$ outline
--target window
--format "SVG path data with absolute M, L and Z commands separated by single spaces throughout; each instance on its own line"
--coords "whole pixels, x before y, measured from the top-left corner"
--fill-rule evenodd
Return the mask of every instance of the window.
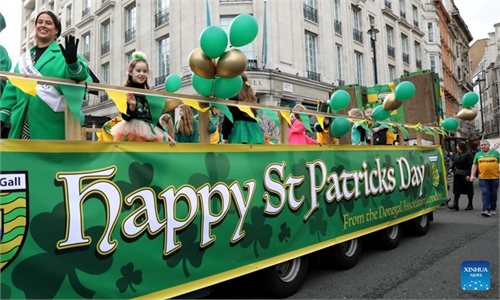
M 317 15 L 317 10 L 315 7 L 315 0 L 303 0 L 303 8 L 304 18 L 311 21 L 316 23 L 318 22 Z
M 101 33 L 102 38 L 101 51 L 101 55 L 103 55 L 110 52 L 110 24 L 108 20 L 107 22 L 102 24 L 102 30 L 101 28 L 102 34 Z
M 461 80 L 461 67 L 459 66 L 458 65 L 457 70 L 458 79 Z
M 342 46 L 338 44 L 336 44 L 336 51 L 337 69 L 337 77 L 339 81 L 342 80 L 343 80 L 343 65 L 342 50 Z
M 67 27 L 71 26 L 72 22 L 73 13 L 72 10 L 72 5 L 68 5 L 70 6 L 67 6 L 66 11 L 66 19 L 67 17 L 66 23 L 66 27 Z
M 400 15 L 402 18 L 406 18 L 406 13 L 405 0 L 401 0 L 399 1 L 400 9 Z
M 102 65 L 102 79 L 104 84 L 108 84 L 109 82 L 109 63 L 107 63 Z
M 402 34 L 401 36 L 402 44 L 402 50 L 403 62 L 408 63 L 409 63 L 408 45 L 408 38 L 406 35 Z
M 415 5 L 412 5 L 413 21 L 414 25 L 417 27 L 419 26 L 419 22 L 418 9 Z
M 306 70 L 312 72 L 317 73 L 317 54 L 316 41 L 316 37 L 313 33 L 306 32 L 305 35 L 305 40 L 306 62 Z
M 435 27 L 435 26 L 433 22 L 429 22 L 428 25 L 428 42 L 433 43 L 437 42 L 436 41 L 436 39 L 435 32 L 436 34 Z
M 363 75 L 362 71 L 363 67 L 363 54 L 359 52 L 356 51 L 354 52 L 355 56 L 355 83 L 359 85 L 363 85 Z
M 242 47 L 234 47 L 242 51 L 246 56 L 248 61 L 249 60 L 255 60 L 254 47 L 254 43 L 250 43 Z M 235 17 L 233 16 L 229 16 L 231 17 L 221 17 L 220 22 L 220 27 L 225 31 L 229 39 L 229 28 L 231 23 Z M 228 45 L 229 47 L 229 42 Z
M 170 73 L 170 36 L 162 39 L 157 42 L 158 62 L 157 68 L 158 70 L 158 76 L 155 81 L 155 85 L 160 85 L 164 83 L 166 78 Z
M 360 10 L 354 7 L 352 8 L 353 18 L 353 36 L 354 40 L 361 43 L 363 42 L 362 37 L 361 27 L 360 18 Z
M 414 45 L 415 49 L 415 55 L 416 65 L 417 69 L 421 69 L 422 68 L 421 61 L 421 48 L 420 43 L 416 42 L 415 43 Z
M 392 27 L 387 25 L 386 26 L 387 45 L 388 56 L 395 58 L 395 50 L 393 44 L 393 36 L 394 36 L 393 32 L 394 32 Z
M 127 53 L 126 53 L 125 57 L 126 55 L 126 65 L 128 65 L 128 64 L 132 59 L 132 55 L 134 51 L 135 53 L 135 50 L 133 50 L 131 51 Z
M 430 68 L 433 72 L 437 73 L 437 56 L 435 55 L 430 55 Z
M 82 17 L 84 17 L 90 14 L 90 0 L 83 0 L 83 4 Z
M 340 0 L 334 0 L 334 32 L 340 35 L 342 34 L 342 24 L 340 14 Z
M 395 77 L 395 66 L 391 65 L 388 66 L 389 76 L 389 80 L 390 82 L 394 81 Z
M 126 9 L 126 24 L 125 41 L 126 43 L 131 41 L 135 39 L 136 33 L 136 8 L 135 3 L 134 5 Z
M 160 12 L 164 10 L 165 9 L 169 8 L 169 2 L 171 1 L 167 0 L 156 0 L 158 1 L 157 4 L 158 4 L 157 8 L 157 12 Z
M 83 35 L 82 36 L 83 56 L 87 61 L 90 61 L 90 33 L 88 33 Z
M 157 12 L 155 16 L 155 23 L 156 27 L 165 24 L 169 22 L 169 12 L 170 14 L 169 5 L 169 0 L 156 0 L 158 1 Z

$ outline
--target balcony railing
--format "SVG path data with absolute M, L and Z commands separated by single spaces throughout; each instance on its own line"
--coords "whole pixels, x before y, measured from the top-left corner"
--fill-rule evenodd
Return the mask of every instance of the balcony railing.
M 109 99 L 109 98 L 107 93 L 106 93 L 100 96 L 100 102 L 102 103 L 110 100 Z
M 416 20 L 413 21 L 414 26 L 418 28 L 419 26 L 419 22 Z
M 391 58 L 395 58 L 395 51 L 394 47 L 390 46 L 387 46 L 387 52 L 388 56 L 393 57 Z
M 404 11 L 400 11 L 400 17 L 406 19 L 406 13 Z
M 389 9 L 391 9 L 391 1 L 387 0 L 385 0 L 385 7 Z
M 356 29 L 353 29 L 353 39 L 358 42 L 363 43 L 363 37 L 362 32 Z
M 155 78 L 155 86 L 158 86 L 164 84 L 166 79 L 167 78 L 169 74 L 165 74 L 167 75 L 163 75 Z
M 72 23 L 72 19 L 68 19 L 67 21 L 66 19 L 66 27 L 70 27 Z
M 338 86 L 344 86 L 345 84 L 345 80 L 339 79 L 338 80 Z
M 257 60 L 255 59 L 248 59 L 247 61 L 247 65 L 246 70 L 254 70 L 258 68 Z
M 335 33 L 340 34 L 338 35 L 342 35 L 342 22 L 337 20 L 334 20 L 334 29 Z
M 421 69 L 422 67 L 422 63 L 420 59 L 416 59 L 416 65 L 417 69 Z
M 163 10 L 155 15 L 155 26 L 158 27 L 169 22 L 169 8 L 167 8 Z
M 102 0 L 101 4 L 105 4 L 107 2 L 111 0 Z
M 87 16 L 90 12 L 90 7 L 86 7 L 88 8 L 84 8 L 82 12 L 82 17 L 83 17 Z
M 409 63 L 409 54 L 403 52 L 402 54 L 403 58 L 403 62 L 408 63 Z
M 133 28 L 131 28 L 126 31 L 125 32 L 125 41 L 126 43 L 131 41 L 135 39 L 136 37 L 136 31 L 135 27 Z
M 317 17 L 317 9 L 314 8 L 310 6 L 304 4 L 303 6 L 304 18 L 314 22 L 316 23 L 318 22 Z
M 83 56 L 88 63 L 90 60 L 90 51 L 86 51 L 88 52 L 84 52 L 83 55 Z
M 307 71 L 307 75 L 308 79 L 309 79 L 320 82 L 321 80 L 321 74 L 315 72 L 309 71 Z
M 110 42 L 108 41 L 104 43 L 101 46 L 101 55 L 103 55 L 110 52 Z

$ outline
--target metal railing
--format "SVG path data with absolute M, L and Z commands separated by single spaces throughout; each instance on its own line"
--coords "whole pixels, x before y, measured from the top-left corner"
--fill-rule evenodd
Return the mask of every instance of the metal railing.
M 170 15 L 169 8 L 167 8 L 163 10 L 155 15 L 155 27 L 159 27 L 161 25 L 168 23 Z
M 414 20 L 413 23 L 415 27 L 419 27 L 419 22 L 416 20 Z
M 338 35 L 342 35 L 342 22 L 337 20 L 334 20 L 334 29 L 335 33 L 340 34 Z
M 102 0 L 101 4 L 105 4 L 107 2 L 111 0 Z
M 247 65 L 246 70 L 254 70 L 258 68 L 257 60 L 255 59 L 248 59 L 247 61 Z
M 400 17 L 407 19 L 406 18 L 406 13 L 404 11 L 400 11 Z
M 362 32 L 356 29 L 353 29 L 353 39 L 358 42 L 363 43 L 363 37 Z
M 320 82 L 321 80 L 321 74 L 315 72 L 309 71 L 307 69 L 307 78 L 312 80 Z
M 108 41 L 104 43 L 101 46 L 101 55 L 103 55 L 110 52 L 110 42 Z
M 131 28 L 126 31 L 125 32 L 125 41 L 126 43 L 131 41 L 135 39 L 136 37 L 136 31 L 135 27 L 133 28 Z
M 67 21 L 66 19 L 66 27 L 70 27 L 72 23 L 72 19 L 68 19 Z
M 155 86 L 158 86 L 164 84 L 166 79 L 167 78 L 169 74 L 165 74 L 167 75 L 163 75 L 155 78 Z
M 104 94 L 100 96 L 100 102 L 102 103 L 110 100 L 109 99 L 109 98 L 107 93 L 104 93 Z
M 342 86 L 345 85 L 345 80 L 339 79 L 338 80 L 338 86 Z
M 314 22 L 316 23 L 318 22 L 317 13 L 317 9 L 314 8 L 310 6 L 304 4 L 303 6 L 304 18 Z
M 420 59 L 416 59 L 416 67 L 419 69 L 423 68 L 422 67 L 422 63 Z
M 385 0 L 385 7 L 389 9 L 391 9 L 391 1 Z
M 388 56 L 389 56 L 393 58 L 395 58 L 395 48 L 391 46 L 387 46 L 387 52 Z
M 88 8 L 84 8 L 82 12 L 82 17 L 83 17 L 87 16 L 90 12 L 90 7 L 86 7 Z
M 403 58 L 403 62 L 408 63 L 409 63 L 409 54 L 403 52 L 402 54 Z

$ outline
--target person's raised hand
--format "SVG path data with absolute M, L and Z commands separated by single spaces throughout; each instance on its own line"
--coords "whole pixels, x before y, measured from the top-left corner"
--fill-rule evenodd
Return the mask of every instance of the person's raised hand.
M 64 48 L 60 43 L 59 46 L 60 48 L 62 53 L 65 58 L 67 64 L 72 64 L 76 62 L 77 60 L 77 52 L 79 41 L 79 39 L 74 37 L 73 35 L 70 35 L 65 37 L 65 44 Z

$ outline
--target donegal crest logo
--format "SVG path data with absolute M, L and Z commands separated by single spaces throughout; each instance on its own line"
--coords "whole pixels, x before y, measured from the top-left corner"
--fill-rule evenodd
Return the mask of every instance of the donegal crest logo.
M 0 173 L 0 271 L 4 270 L 15 258 L 18 254 L 24 242 L 26 233 L 28 226 L 28 193 L 27 172 L 10 172 L 8 173 Z

